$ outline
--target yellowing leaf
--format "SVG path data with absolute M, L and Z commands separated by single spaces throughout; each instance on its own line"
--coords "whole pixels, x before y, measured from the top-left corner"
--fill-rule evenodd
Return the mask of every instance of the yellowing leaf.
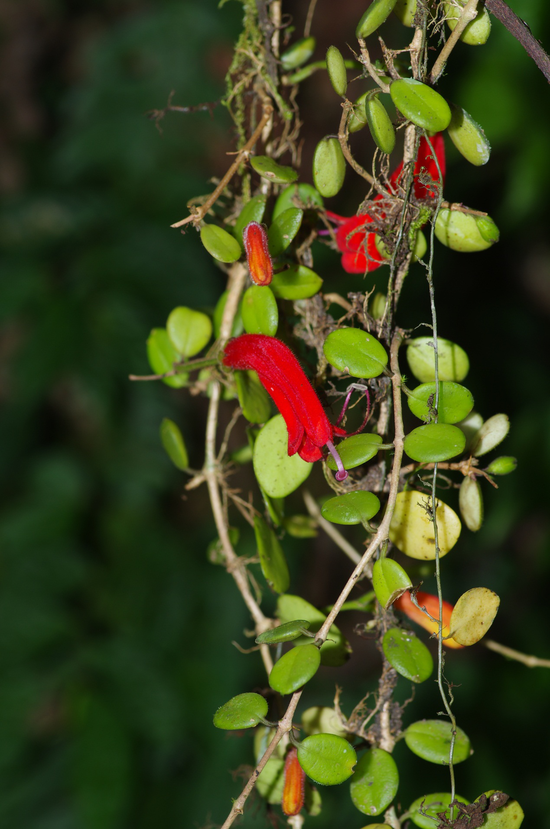
M 459 598 L 452 612 L 450 625 L 453 638 L 463 646 L 470 646 L 482 639 L 494 620 L 500 604 L 500 599 L 497 594 L 487 588 L 480 587 L 470 589 Z
M 433 520 L 429 513 L 431 501 L 426 494 L 415 491 L 406 491 L 398 494 L 389 532 L 390 540 L 404 553 L 410 557 L 425 560 L 435 560 L 435 541 Z M 457 514 L 449 507 L 440 500 L 436 498 L 436 517 L 437 521 L 440 556 L 446 555 L 456 543 L 460 535 L 461 529 L 461 524 Z

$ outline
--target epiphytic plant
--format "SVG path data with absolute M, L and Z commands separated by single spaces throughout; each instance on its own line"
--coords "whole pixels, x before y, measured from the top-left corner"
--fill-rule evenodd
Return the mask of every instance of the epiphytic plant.
M 510 425 L 505 413 L 484 419 L 474 409 L 473 395 L 463 384 L 470 364 L 463 347 L 439 336 L 435 300 L 436 240 L 461 254 L 489 249 L 500 237 L 495 223 L 483 212 L 444 200 L 445 142 L 450 139 L 469 163 L 480 166 L 489 161 L 490 145 L 481 127 L 458 105 L 448 103 L 435 88 L 458 40 L 480 46 L 490 34 L 490 10 L 506 24 L 547 73 L 548 58 L 501 1 L 373 0 L 357 24 L 356 46 L 346 58 L 332 45 L 323 60 L 314 59 L 316 44 L 311 32 L 315 0 L 310 3 L 303 38 L 284 25 L 283 0 L 243 0 L 244 26 L 228 75 L 224 103 L 233 118 L 238 138 L 236 158 L 213 192 L 172 227 L 196 226 L 205 247 L 227 275 L 227 287 L 211 317 L 186 307 L 175 308 L 164 327 L 152 330 L 147 346 L 154 377 L 170 385 L 209 395 L 204 467 L 190 471 L 183 437 L 175 422 L 163 420 L 161 438 L 173 462 L 192 476 L 187 490 L 206 482 L 218 535 L 213 556 L 232 576 L 251 614 L 270 689 L 266 695 L 244 692 L 222 704 L 213 721 L 220 729 L 254 729 L 255 768 L 222 826 L 227 829 L 242 812 L 254 786 L 268 804 L 279 804 L 293 827 L 321 810 L 321 796 L 313 784 L 329 786 L 345 784 L 358 811 L 396 829 L 408 821 L 419 827 L 519 827 L 524 815 L 518 803 L 502 792 L 488 791 L 470 800 L 456 794 L 455 767 L 471 755 L 470 740 L 455 720 L 452 692 L 444 673 L 445 651 L 482 643 L 513 658 L 523 657 L 484 637 L 497 612 L 500 600 L 488 586 L 469 589 L 452 607 L 444 598 L 441 560 L 456 544 L 464 526 L 475 533 L 483 522 L 482 486 L 514 470 L 516 459 L 499 456 L 484 467 L 482 459 L 505 439 Z M 365 613 L 365 625 L 383 657 L 382 671 L 372 707 L 362 698 L 346 716 L 337 690 L 333 708 L 316 706 L 314 678 L 321 664 L 337 668 L 352 657 L 352 648 L 335 623 L 348 608 Z M 285 535 L 309 538 L 321 529 L 354 564 L 347 583 L 335 586 L 331 607 L 323 612 L 292 591 L 284 547 Z M 298 100 L 313 73 L 325 69 L 342 106 L 337 134 L 321 137 L 313 154 L 312 185 L 307 171 L 298 174 L 300 152 Z M 422 625 L 437 641 L 435 672 L 444 712 L 403 726 L 403 711 L 393 696 L 399 677 L 418 685 L 434 674 L 433 654 L 402 616 Z M 449 767 L 448 791 L 432 793 L 430 782 L 407 809 L 398 808 L 399 769 L 391 753 L 400 739 L 422 760 Z M 398 326 L 398 306 L 405 278 L 427 280 L 428 335 L 419 336 Z M 344 218 L 325 207 L 353 172 L 365 182 L 366 193 L 354 217 Z M 323 294 L 323 279 L 312 267 L 320 243 L 341 254 L 341 290 Z M 413 32 L 407 49 L 390 49 L 376 34 L 392 12 Z M 352 152 L 353 135 L 368 126 L 375 146 L 370 173 L 359 164 Z M 236 510 L 255 536 L 258 558 L 248 562 L 239 556 Z M 258 561 L 268 588 L 278 594 L 276 618 L 266 616 L 253 569 Z M 249 500 L 240 496 L 231 477 L 252 460 L 256 484 Z M 323 466 L 325 494 L 321 504 L 303 487 L 317 461 Z M 430 563 L 438 595 L 420 592 L 414 561 Z M 365 550 L 360 554 L 335 525 L 361 525 L 366 533 Z M 248 423 L 248 446 L 230 449 L 234 426 L 242 416 Z M 308 514 L 286 514 L 284 498 L 301 489 Z M 357 429 L 344 428 L 353 417 L 351 400 L 364 403 L 365 418 Z M 234 410 L 220 446 L 218 423 L 222 404 Z M 325 414 L 325 406 L 334 398 L 345 399 L 340 418 Z M 350 291 L 349 274 L 364 274 L 366 291 Z M 405 433 L 403 402 L 420 424 Z M 439 496 L 458 489 L 457 511 Z M 347 97 L 349 71 L 361 93 Z M 365 577 L 373 589 L 350 595 Z M 402 374 L 405 352 L 412 383 Z M 370 56 L 380 44 L 381 58 Z

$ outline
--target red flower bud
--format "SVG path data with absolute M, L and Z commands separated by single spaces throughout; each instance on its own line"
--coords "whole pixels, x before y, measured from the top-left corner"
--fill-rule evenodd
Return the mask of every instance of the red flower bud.
M 283 813 L 287 816 L 293 816 L 299 814 L 304 804 L 304 788 L 306 775 L 299 763 L 296 748 L 292 747 L 288 753 L 285 761 L 284 772 L 284 784 L 281 804 Z
M 268 285 L 271 283 L 273 275 L 273 267 L 271 258 L 269 252 L 267 234 L 264 227 L 257 222 L 253 221 L 246 225 L 243 231 L 243 238 L 251 280 L 254 284 L 262 286 Z

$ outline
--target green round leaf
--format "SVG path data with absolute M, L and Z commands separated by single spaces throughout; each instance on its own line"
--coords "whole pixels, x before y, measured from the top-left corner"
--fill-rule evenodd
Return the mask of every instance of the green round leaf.
M 459 491 L 459 506 L 461 517 L 469 530 L 475 532 L 480 529 L 483 521 L 483 499 L 480 485 L 477 480 L 465 477 L 462 482 Z
M 454 250 L 461 252 L 478 252 L 489 248 L 499 239 L 498 229 L 490 217 L 477 217 L 469 213 L 443 208 L 438 213 L 435 224 L 435 235 L 442 244 Z M 481 227 L 477 225 L 480 219 L 482 219 Z
M 509 474 L 515 470 L 517 466 L 517 460 L 515 457 L 507 456 L 502 456 L 493 460 L 489 465 L 486 470 L 490 475 L 505 475 Z
M 326 56 L 326 61 L 327 69 L 330 81 L 336 93 L 341 96 L 345 96 L 347 88 L 347 73 L 343 57 L 338 48 L 334 46 L 330 46 L 327 51 Z
M 352 469 L 372 459 L 377 453 L 382 442 L 381 436 L 373 433 L 365 433 L 349 437 L 338 444 L 338 452 L 345 469 Z M 337 466 L 332 454 L 328 458 L 327 463 L 330 469 L 337 470 Z
M 432 423 L 417 428 L 408 434 L 404 442 L 404 450 L 409 457 L 416 461 L 424 463 L 439 462 L 455 457 L 464 451 L 466 440 L 464 433 L 457 427 L 449 424 L 439 423 Z
M 276 200 L 272 215 L 272 221 L 275 221 L 286 209 L 299 207 L 304 210 L 310 207 L 323 207 L 323 199 L 319 192 L 310 184 L 304 183 L 302 184 L 292 184 L 283 190 Z
M 316 520 L 312 517 L 308 515 L 294 515 L 284 519 L 283 525 L 285 529 L 292 537 L 299 538 L 311 538 L 316 537 L 318 533 Z
M 451 723 L 441 720 L 422 720 L 410 725 L 404 733 L 406 744 L 413 753 L 429 762 L 444 765 L 448 765 L 452 731 Z M 463 731 L 457 727 L 453 756 L 453 763 L 457 764 L 467 759 L 471 753 L 469 739 Z
M 524 819 L 524 813 L 518 801 L 514 800 L 510 798 L 504 805 L 492 812 L 486 814 L 483 825 L 484 829 L 518 829 L 521 825 Z M 489 790 L 485 795 L 492 805 L 502 799 L 502 793 L 494 790 Z M 483 795 L 476 799 L 475 804 L 482 799 Z
M 509 417 L 505 414 L 497 414 L 485 421 L 474 438 L 470 450 L 474 456 L 479 457 L 489 452 L 502 442 L 509 432 L 510 426 Z
M 434 793 L 421 796 L 411 804 L 408 810 L 412 822 L 421 829 L 435 829 L 439 821 L 438 814 L 444 812 L 447 819 L 450 819 L 450 812 L 449 805 L 452 799 L 451 795 L 447 793 Z M 455 799 L 461 803 L 468 804 L 467 800 L 459 795 L 455 795 Z M 457 810 L 455 809 L 454 813 L 457 818 Z
M 217 340 L 220 334 L 221 324 L 229 292 L 225 291 L 221 295 L 216 305 L 213 316 L 213 324 L 214 336 Z M 231 337 L 235 337 L 242 333 L 243 329 L 243 323 L 240 306 L 234 319 L 231 331 Z
M 241 211 L 234 227 L 233 233 L 238 242 L 244 252 L 243 232 L 244 228 L 251 222 L 261 223 L 265 212 L 267 196 L 263 195 L 258 195 L 249 200 Z
M 371 134 L 376 144 L 383 152 L 388 154 L 392 152 L 395 146 L 396 137 L 394 128 L 390 118 L 383 104 L 377 96 L 367 96 L 365 106 L 365 110 L 368 123 Z
M 386 609 L 409 588 L 412 586 L 411 580 L 404 568 L 396 561 L 387 557 L 383 557 L 374 562 L 373 569 L 372 585 L 379 603 Z
M 348 129 L 350 133 L 355 133 L 364 127 L 367 123 L 367 119 L 365 106 L 369 92 L 365 92 L 354 102 L 353 107 L 349 114 L 348 121 Z
M 388 361 L 388 356 L 386 350 L 374 336 L 360 329 L 350 328 L 341 328 L 328 335 L 323 347 L 324 353 L 329 363 L 338 369 L 358 378 L 372 378 L 380 375 L 384 370 Z
M 251 423 L 264 423 L 269 419 L 271 412 L 271 401 L 268 394 L 255 371 L 235 371 L 234 376 L 239 402 L 243 412 L 244 417 Z
M 309 36 L 300 39 L 287 48 L 281 55 L 280 59 L 284 70 L 289 71 L 294 69 L 306 63 L 312 56 L 315 50 L 316 42 L 315 37 Z
M 499 608 L 500 602 L 498 595 L 488 588 L 479 587 L 470 589 L 459 598 L 452 611 L 450 624 L 451 634 L 455 641 L 464 646 L 471 646 L 482 639 L 492 624 Z
M 402 23 L 404 25 L 408 27 L 414 27 L 414 19 L 416 14 L 417 8 L 416 0 L 397 0 L 396 4 L 394 8 L 394 13 Z
M 385 634 L 383 640 L 383 651 L 388 661 L 399 674 L 416 683 L 420 683 L 428 679 L 433 671 L 433 659 L 430 652 L 424 643 L 416 637 L 415 633 L 399 628 L 391 628 Z
M 268 711 L 268 705 L 266 700 L 258 694 L 254 693 L 244 693 L 234 697 L 222 706 L 218 708 L 214 716 L 214 725 L 218 728 L 228 730 L 235 730 L 253 727 L 257 725 L 266 715 Z
M 364 753 L 358 762 L 350 784 L 350 792 L 352 801 L 356 808 L 364 814 L 372 816 L 378 815 L 385 811 L 395 798 L 399 784 L 399 776 L 397 767 L 391 754 L 381 748 L 372 748 Z
M 321 511 L 323 517 L 330 522 L 340 524 L 350 525 L 368 522 L 380 510 L 380 502 L 377 496 L 370 492 L 360 490 L 329 498 L 323 505 Z
M 269 252 L 274 257 L 279 255 L 285 251 L 294 239 L 300 228 L 303 217 L 303 210 L 295 207 L 290 207 L 278 215 L 269 228 L 268 235 Z
M 451 103 L 452 118 L 447 130 L 450 137 L 455 146 L 465 159 L 475 166 L 481 166 L 487 163 L 490 156 L 491 146 L 485 135 L 484 131 L 464 109 Z
M 209 341 L 212 334 L 212 322 L 206 314 L 181 306 L 174 309 L 168 317 L 166 328 L 168 336 L 176 351 L 185 357 L 192 357 L 203 349 Z
M 310 624 L 307 620 L 296 620 L 279 625 L 273 629 L 267 631 L 258 636 L 254 641 L 258 644 L 277 644 L 283 642 L 291 641 L 303 635 L 303 630 L 309 628 Z
M 271 158 L 267 156 L 254 156 L 250 158 L 250 163 L 253 169 L 263 178 L 276 184 L 286 184 L 294 182 L 299 174 L 291 167 L 280 165 Z
M 390 540 L 395 544 L 397 548 L 410 557 L 423 560 L 433 560 L 435 556 L 435 542 L 433 521 L 427 510 L 429 506 L 429 500 L 426 494 L 411 490 L 401 492 L 397 495 L 396 504 L 389 531 Z M 457 542 L 461 531 L 461 524 L 457 514 L 449 507 L 440 500 L 436 498 L 436 514 L 438 530 L 438 539 L 441 557 L 447 554 Z
M 347 733 L 342 725 L 342 721 L 334 709 L 326 706 L 313 706 L 304 711 L 301 718 L 302 727 L 306 735 L 322 733 L 328 733 L 340 736 L 345 737 Z
M 319 785 L 337 785 L 343 782 L 351 776 L 357 760 L 355 751 L 348 741 L 343 738 L 333 734 L 320 733 L 306 737 L 300 744 L 298 748 L 298 761 L 309 778 Z
M 216 259 L 225 263 L 230 263 L 234 262 L 240 258 L 242 253 L 241 246 L 237 240 L 232 235 L 222 228 L 216 225 L 210 224 L 204 224 L 201 228 L 200 233 L 201 241 L 208 252 Z
M 274 294 L 269 286 L 252 285 L 245 291 L 241 306 L 242 321 L 246 332 L 253 334 L 263 334 L 269 336 L 275 336 L 278 325 L 278 308 Z
M 307 619 L 310 624 L 310 631 L 314 633 L 318 632 L 326 618 L 324 614 L 308 602 L 300 597 L 290 594 L 285 594 L 278 597 L 277 608 L 277 616 L 284 622 L 298 619 Z M 321 664 L 336 667 L 343 665 L 349 657 L 351 648 L 336 625 L 332 625 L 329 630 L 328 638 L 321 648 Z M 311 643 L 311 638 L 304 636 L 294 641 L 294 646 L 303 646 Z
M 182 434 L 178 426 L 170 419 L 164 418 L 161 423 L 160 432 L 161 440 L 164 448 L 168 456 L 177 468 L 181 470 L 187 470 L 189 465 L 187 452 Z
M 491 19 L 489 14 L 483 5 L 478 11 L 476 16 L 465 28 L 460 36 L 460 40 L 469 45 L 483 45 L 488 39 L 491 29 Z M 443 4 L 447 23 L 452 32 L 456 26 L 461 16 L 461 10 L 460 5 L 465 6 L 466 0 L 459 0 L 460 6 L 454 2 L 446 2 Z
M 149 364 L 152 370 L 156 374 L 164 374 L 174 369 L 174 363 L 178 362 L 182 359 L 182 355 L 178 353 L 171 342 L 165 329 L 157 328 L 152 330 L 147 340 L 147 355 Z M 167 385 L 174 388 L 180 388 L 187 385 L 188 377 L 187 373 L 183 373 L 163 378 L 162 381 Z
M 320 651 L 315 645 L 311 644 L 300 647 L 295 647 L 282 656 L 275 664 L 269 676 L 269 683 L 272 689 L 283 695 L 294 693 L 311 679 L 318 670 L 320 663 Z
M 302 265 L 293 265 L 280 273 L 274 274 L 271 284 L 271 288 L 274 294 L 277 298 L 289 300 L 296 300 L 309 298 L 313 296 L 320 290 L 323 280 L 312 270 Z
M 283 593 L 289 588 L 290 578 L 287 563 L 281 546 L 274 532 L 260 515 L 254 515 L 254 526 L 256 541 L 262 572 L 270 587 L 277 593 Z
M 313 162 L 313 178 L 316 188 L 322 196 L 328 198 L 336 195 L 343 185 L 346 171 L 346 164 L 340 144 L 336 137 L 325 137 L 318 143 L 314 153 Z
M 432 88 L 414 79 L 402 79 L 391 82 L 390 93 L 395 106 L 403 115 L 417 126 L 432 132 L 438 132 L 447 128 L 451 119 L 451 110 L 444 98 Z
M 263 490 L 272 498 L 282 498 L 294 491 L 308 478 L 314 465 L 302 460 L 298 454 L 288 456 L 288 434 L 285 422 L 281 415 L 276 415 L 262 428 L 255 441 L 253 463 L 256 477 Z
M 464 419 L 473 408 L 474 400 L 470 391 L 462 385 L 453 382 L 445 381 L 439 383 L 438 423 L 453 424 Z M 433 420 L 434 415 L 436 383 L 424 383 L 413 390 L 407 398 L 408 405 L 412 413 L 417 417 L 426 421 Z
M 373 0 L 362 16 L 356 28 L 356 37 L 364 39 L 368 37 L 382 25 L 390 14 L 396 4 L 396 0 Z
M 466 376 L 469 369 L 469 360 L 465 351 L 459 346 L 444 338 L 438 338 L 438 373 L 440 381 L 450 381 L 461 382 Z M 435 381 L 435 355 L 432 337 L 420 337 L 409 341 L 407 349 L 407 359 L 412 373 L 420 382 L 428 382 Z

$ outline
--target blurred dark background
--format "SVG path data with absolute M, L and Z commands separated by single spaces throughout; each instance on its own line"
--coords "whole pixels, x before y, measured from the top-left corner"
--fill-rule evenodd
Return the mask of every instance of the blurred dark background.
M 211 191 L 210 178 L 224 172 L 233 137 L 226 111 L 166 116 L 159 132 L 145 111 L 164 106 L 172 88 L 180 106 L 219 100 L 243 12 L 240 2 L 228 2 L 219 11 L 214 0 L 0 0 L 2 121 L 0 127 L 0 163 L 2 275 L 0 283 L 1 506 L 0 517 L 0 827 L 8 829 L 145 829 L 221 824 L 242 784 L 234 770 L 252 760 L 250 736 L 228 735 L 211 727 L 212 712 L 233 694 L 266 686 L 259 658 L 238 653 L 230 641 L 246 646 L 249 620 L 230 577 L 207 560 L 206 547 L 215 535 L 204 488 L 183 495 L 186 478 L 165 458 L 157 431 L 164 415 L 174 418 L 184 430 L 194 468 L 201 468 L 205 401 L 156 383 L 129 383 L 128 373 L 148 373 L 144 340 L 177 304 L 211 310 L 225 282 L 193 231 L 183 236 L 168 225 L 185 216 L 187 199 Z M 503 236 L 493 251 L 465 256 L 437 247 L 436 281 L 440 334 L 461 343 L 471 357 L 470 386 L 482 415 L 509 413 L 513 426 L 502 453 L 518 456 L 518 470 L 486 494 L 486 524 L 476 536 L 467 531 L 444 564 L 444 594 L 452 602 L 469 586 L 489 586 L 503 597 L 491 636 L 513 648 L 550 658 L 548 631 L 550 412 L 549 368 L 550 268 L 548 213 L 550 114 L 548 84 L 513 38 L 496 22 L 486 47 L 458 46 L 439 90 L 479 120 L 494 146 L 486 168 L 470 168 L 449 144 L 446 197 L 492 214 Z M 457 791 L 469 798 L 498 787 L 521 800 L 529 825 L 549 826 L 548 763 L 550 671 L 511 663 L 477 646 L 447 659 L 458 721 L 471 738 L 476 753 L 457 772 Z M 292 589 L 321 606 L 331 602 L 351 569 L 328 540 L 284 542 L 293 573 Z M 342 673 L 324 669 L 311 686 L 310 702 L 331 702 L 335 681 L 344 684 L 344 708 L 375 688 L 379 660 L 373 644 L 352 634 L 358 618 L 342 621 L 357 653 Z M 317 139 L 336 130 L 341 108 L 321 72 L 303 85 L 304 150 L 301 180 L 310 181 L 310 158 Z M 318 60 L 332 42 L 344 52 L 366 3 L 319 0 L 315 26 Z M 404 808 L 422 793 L 447 789 L 447 773 L 412 756 L 402 744 L 395 751 L 402 775 L 399 799 Z M 429 309 L 424 271 L 415 265 L 404 288 L 401 323 L 412 326 L 428 320 Z M 323 791 L 325 810 L 311 825 L 361 827 L 366 820 L 352 808 L 345 788 Z M 320 248 L 316 265 L 332 290 L 361 290 L 361 277 L 344 276 L 337 255 Z M 514 8 L 550 48 L 550 9 L 544 0 L 515 0 Z M 405 720 L 436 716 L 441 704 L 429 682 L 419 688 Z M 348 173 L 348 186 L 329 206 L 351 216 L 363 194 L 361 184 Z M 267 825 L 263 804 L 253 799 L 243 826 Z M 405 47 L 409 33 L 396 22 L 387 27 L 386 42 Z M 366 166 L 373 147 L 360 132 L 353 149 Z M 307 9 L 305 0 L 292 4 L 299 37 Z M 238 553 L 253 553 L 252 537 L 244 530 Z M 320 476 L 310 484 L 324 492 Z

